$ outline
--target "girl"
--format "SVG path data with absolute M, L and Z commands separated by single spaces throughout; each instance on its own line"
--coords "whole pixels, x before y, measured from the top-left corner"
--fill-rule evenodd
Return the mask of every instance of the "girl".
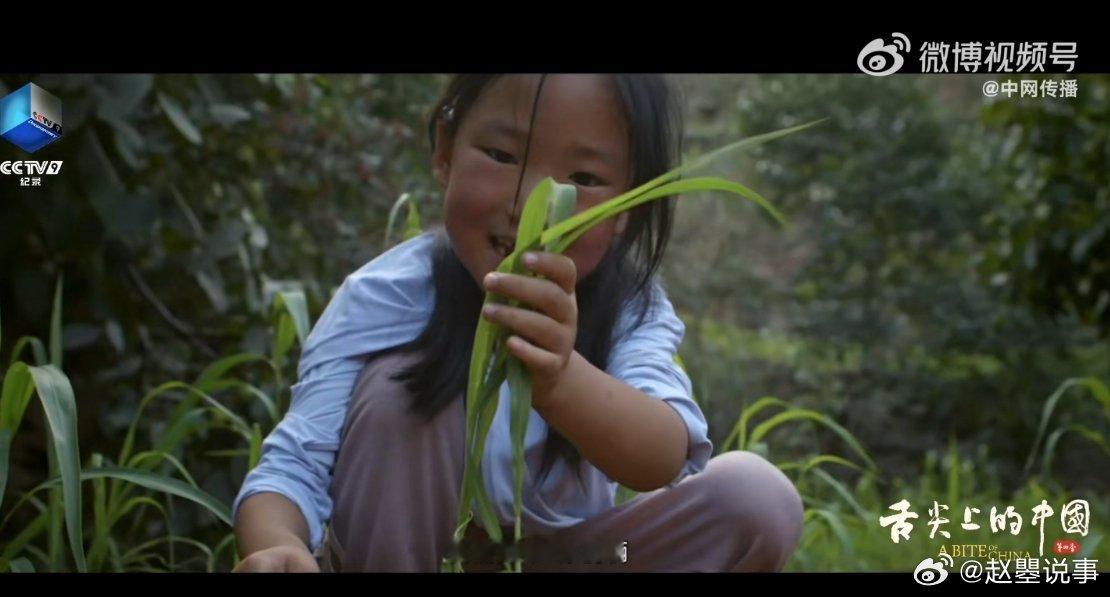
M 533 380 L 533 407 L 527 435 L 523 515 L 525 570 L 627 570 L 772 571 L 783 567 L 801 534 L 802 506 L 795 488 L 775 466 L 751 453 L 731 452 L 713 458 L 705 418 L 692 398 L 689 377 L 672 361 L 685 330 L 654 276 L 669 238 L 673 199 L 650 202 L 590 230 L 561 255 L 539 251 L 525 257 L 525 264 L 540 276 L 489 275 L 511 249 L 525 194 L 546 176 L 577 186 L 577 211 L 582 211 L 671 169 L 681 134 L 670 89 L 663 77 L 651 75 L 474 75 L 454 77 L 429 120 L 434 176 L 444 190 L 445 230 L 428 232 L 394 247 L 348 277 L 312 332 L 302 355 L 290 410 L 264 443 L 261 460 L 248 476 L 233 506 L 242 570 L 320 570 L 316 552 L 328 571 L 435 571 L 450 550 L 464 463 L 465 386 L 477 317 L 486 317 L 509 330 L 508 349 L 525 364 Z M 513 525 L 512 459 L 508 427 L 508 384 L 503 385 L 482 465 L 485 485 L 502 526 Z M 534 310 L 501 307 L 479 314 L 485 290 L 521 301 Z M 613 504 L 618 482 L 643 494 L 617 508 Z M 485 536 L 473 521 L 469 538 Z M 467 556 L 467 570 L 484 564 Z

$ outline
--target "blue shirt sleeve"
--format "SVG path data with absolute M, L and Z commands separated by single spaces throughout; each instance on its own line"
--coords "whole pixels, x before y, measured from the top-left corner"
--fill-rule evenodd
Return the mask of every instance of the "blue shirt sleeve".
M 700 408 L 693 399 L 692 384 L 688 376 L 674 359 L 685 332 L 685 325 L 677 316 L 663 289 L 656 281 L 651 286 L 649 309 L 642 323 L 633 329 L 638 309 L 624 308 L 618 328 L 618 334 L 607 369 L 608 373 L 650 396 L 660 399 L 675 409 L 686 425 L 689 442 L 686 462 L 680 472 L 667 486 L 673 486 L 688 475 L 702 471 L 712 455 L 713 446 L 708 436 L 708 424 Z
M 383 253 L 346 278 L 310 334 L 302 351 L 298 369 L 299 381 L 291 387 L 291 404 L 283 419 L 263 442 L 259 463 L 248 473 L 232 507 L 234 516 L 243 500 L 259 492 L 275 492 L 285 496 L 299 507 L 309 527 L 311 549 L 315 552 L 323 539 L 323 523 L 331 517 L 332 503 L 329 493 L 333 468 L 352 391 L 367 354 L 412 340 L 420 333 L 431 311 L 434 290 L 431 284 L 430 253 L 435 241 L 435 232 L 426 232 Z

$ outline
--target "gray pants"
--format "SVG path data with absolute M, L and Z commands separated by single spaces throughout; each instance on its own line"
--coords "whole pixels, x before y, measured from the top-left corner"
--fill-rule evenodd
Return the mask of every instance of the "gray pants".
M 455 400 L 428 423 L 407 411 L 409 398 L 400 385 L 377 373 L 389 356 L 371 362 L 360 375 L 353 396 L 334 473 L 332 492 L 334 511 L 319 557 L 324 571 L 438 571 L 443 557 L 450 553 L 462 477 L 465 427 L 464 400 Z M 524 571 L 781 571 L 802 533 L 803 504 L 791 481 L 776 467 L 755 453 L 735 451 L 712 457 L 704 471 L 687 477 L 673 487 L 658 489 L 600 513 L 580 523 L 547 535 L 526 537 L 518 549 L 525 554 Z M 464 546 L 467 571 L 494 571 L 501 568 L 500 557 L 477 522 L 470 523 Z

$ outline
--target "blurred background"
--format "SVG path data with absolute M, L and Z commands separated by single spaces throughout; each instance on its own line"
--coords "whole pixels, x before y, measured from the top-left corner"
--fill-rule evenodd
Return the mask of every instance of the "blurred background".
M 684 75 L 671 78 L 683 95 L 688 158 L 740 138 L 822 118 L 827 122 L 717 164 L 712 173 L 745 183 L 780 209 L 793 225 L 780 230 L 748 202 L 707 196 L 683 197 L 661 278 L 687 330 L 680 353 L 718 450 L 742 448 L 763 453 L 796 480 L 807 505 L 806 534 L 788 570 L 911 570 L 943 545 L 983 543 L 1038 554 L 1031 507 L 1045 499 L 1056 513 L 1045 524 L 1045 556 L 1058 536 L 1072 538 L 1105 569 L 1110 512 L 1110 391 L 1110 76 L 1079 76 L 1076 98 L 984 98 L 981 76 Z M 64 161 L 63 172 L 31 190 L 4 176 L 0 211 L 0 363 L 15 387 L 15 361 L 42 366 L 53 361 L 72 385 L 81 470 L 139 470 L 145 477 L 113 473 L 81 481 L 82 523 L 73 537 L 74 495 L 46 482 L 59 463 L 43 409 L 34 398 L 22 420 L 7 419 L 11 444 L 0 512 L 0 569 L 228 570 L 236 563 L 226 509 L 289 397 L 299 343 L 344 277 L 414 230 L 439 224 L 442 201 L 430 176 L 425 117 L 448 77 L 435 75 L 2 75 L 0 95 L 32 81 L 62 99 L 64 137 L 32 157 Z M 895 544 L 877 519 L 904 497 L 918 514 L 911 539 Z M 1091 531 L 1086 537 L 1061 531 L 1059 509 L 1074 497 L 1091 505 Z M 1012 504 L 1025 520 L 1019 535 L 990 532 L 987 512 Z M 933 500 L 948 506 L 950 539 L 928 537 Z M 981 509 L 979 533 L 960 529 L 965 506 Z M 389 211 L 404 192 L 410 196 L 387 240 Z M 0 160 L 33 159 L 0 142 Z

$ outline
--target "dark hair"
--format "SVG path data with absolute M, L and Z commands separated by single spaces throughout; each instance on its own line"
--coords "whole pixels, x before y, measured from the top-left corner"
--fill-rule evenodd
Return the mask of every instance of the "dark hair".
M 391 377 L 404 383 L 412 398 L 411 410 L 429 420 L 454 399 L 464 399 L 474 335 L 484 294 L 457 257 L 444 232 L 440 231 L 433 254 L 432 270 L 435 290 L 435 305 L 429 323 L 415 340 L 380 352 L 416 352 L 420 356 L 408 366 Z M 649 307 L 650 287 L 669 240 L 673 215 L 673 197 L 650 202 L 631 210 L 625 230 L 590 274 L 579 279 L 576 289 L 579 310 L 576 350 L 593 365 L 605 371 L 614 339 L 614 328 L 625 302 L 640 296 L 636 325 L 643 321 Z M 662 75 L 617 75 L 613 75 L 628 126 L 633 188 L 670 170 L 681 151 L 681 120 L 673 90 Z M 499 75 L 455 75 L 429 115 L 428 130 L 433 150 L 437 125 L 441 118 L 451 138 L 478 97 Z M 565 437 L 550 427 L 537 484 L 561 455 L 578 472 L 581 483 L 580 453 Z

